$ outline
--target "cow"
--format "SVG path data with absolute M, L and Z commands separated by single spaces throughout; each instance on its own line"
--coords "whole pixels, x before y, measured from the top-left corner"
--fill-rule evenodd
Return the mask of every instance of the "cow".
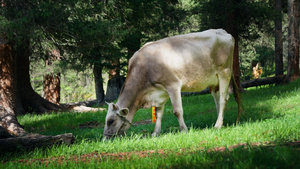
M 177 117 L 181 131 L 187 131 L 187 127 L 184 121 L 181 96 L 181 92 L 191 92 L 200 91 L 208 87 L 214 99 L 216 106 L 218 116 L 214 128 L 222 128 L 224 112 L 229 96 L 228 92 L 230 81 L 234 81 L 232 68 L 233 62 L 234 38 L 223 29 L 211 29 L 201 32 L 193 33 L 165 38 L 157 41 L 147 43 L 136 52 L 129 61 L 127 77 L 121 90 L 116 104 L 112 103 L 108 103 L 108 110 L 105 121 L 105 126 L 103 136 L 104 139 L 109 139 L 115 136 L 124 135 L 132 124 L 132 120 L 137 110 L 141 108 L 146 108 L 155 107 L 157 121 L 152 136 L 158 136 L 161 131 L 161 121 L 165 104 L 170 97 L 174 115 Z M 236 83 L 233 83 L 235 97 L 238 93 Z M 240 104 L 239 97 L 236 97 L 237 104 Z

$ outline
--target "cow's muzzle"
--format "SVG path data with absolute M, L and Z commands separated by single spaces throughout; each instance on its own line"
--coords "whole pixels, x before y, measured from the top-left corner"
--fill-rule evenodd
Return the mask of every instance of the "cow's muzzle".
M 103 135 L 102 141 L 107 141 L 115 137 L 115 135 Z

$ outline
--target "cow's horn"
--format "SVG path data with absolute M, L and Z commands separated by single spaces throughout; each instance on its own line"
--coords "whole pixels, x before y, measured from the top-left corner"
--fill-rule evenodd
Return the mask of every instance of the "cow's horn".
M 119 107 L 115 104 L 113 104 L 113 110 L 119 109 L 117 108 Z

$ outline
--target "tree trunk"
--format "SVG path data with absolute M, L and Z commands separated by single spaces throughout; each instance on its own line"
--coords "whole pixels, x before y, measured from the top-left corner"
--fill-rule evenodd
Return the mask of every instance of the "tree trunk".
M 231 11 L 230 12 L 227 16 L 226 21 L 226 26 L 227 24 L 226 31 L 229 33 L 234 37 L 235 41 L 233 59 L 233 73 L 237 86 L 239 86 L 240 90 L 242 90 L 242 88 L 240 82 L 240 73 L 239 56 L 239 37 L 238 26 L 236 22 L 235 17 L 238 15 L 239 11 L 238 12 L 236 8 L 235 10 Z M 235 0 L 234 4 L 239 4 L 240 2 L 240 0 Z M 229 3 L 234 3 L 232 2 L 228 2 L 228 6 L 229 5 L 230 5 Z
M 120 63 L 119 59 L 112 61 L 111 65 L 115 67 L 109 70 L 109 80 L 107 86 L 106 95 L 104 99 L 106 101 L 113 101 L 117 99 L 118 97 L 125 80 L 125 78 L 120 76 Z
M 299 17 L 299 0 L 296 0 L 295 3 L 295 21 L 294 25 L 295 29 L 295 36 L 296 44 L 295 42 L 296 47 L 295 52 L 295 57 L 293 63 L 293 67 L 294 73 L 292 79 L 295 80 L 299 77 L 299 48 L 300 42 L 299 25 L 300 24 Z
M 1 136 L 8 136 L 8 134 L 3 134 L 3 130 L 13 135 L 20 136 L 25 135 L 26 133 L 22 126 L 18 123 L 15 113 L 16 103 L 16 81 L 15 74 L 16 76 L 15 68 L 16 64 L 15 61 L 16 59 L 12 49 L 12 46 L 8 44 L 4 40 L 0 39 L 0 128 L 3 128 L 2 132 Z
M 59 104 L 60 100 L 60 73 L 56 73 L 58 74 L 47 74 L 44 76 L 43 91 L 44 98 L 49 101 L 55 104 Z M 61 60 L 60 50 L 54 49 L 50 54 L 50 52 L 46 54 L 45 59 L 45 65 L 46 67 L 51 65 L 53 61 Z
M 121 76 L 117 77 L 116 77 L 109 80 L 108 82 L 106 95 L 104 99 L 106 101 L 113 101 L 117 99 L 119 95 L 123 85 L 125 81 L 125 77 Z
M 72 133 L 67 133 L 65 134 L 53 136 L 47 136 L 36 134 L 29 134 L 25 136 L 19 137 L 12 137 L 4 139 L 0 139 L 0 151 L 1 153 L 6 152 L 18 151 L 23 150 L 30 150 L 38 147 L 41 148 L 45 148 L 53 145 L 62 144 L 71 144 L 74 142 L 75 138 Z
M 275 0 L 274 3 L 274 7 L 278 15 L 278 17 L 276 17 L 274 21 L 275 23 L 275 74 L 276 76 L 281 75 L 283 75 L 283 49 L 282 32 L 282 9 L 281 0 Z
M 95 86 L 96 98 L 98 104 L 102 103 L 104 100 L 105 95 L 104 92 L 103 83 L 102 70 L 102 66 L 98 65 L 95 62 L 93 70 L 95 82 Z
M 118 59 L 111 61 L 111 66 L 112 66 L 110 70 L 109 68 L 109 80 L 113 78 L 121 76 L 120 75 L 120 63 L 119 59 Z
M 16 50 L 16 57 L 17 63 L 16 62 L 17 91 L 18 97 L 17 104 L 18 108 L 17 110 L 17 114 L 33 113 L 33 112 L 38 114 L 47 112 L 58 111 L 64 108 L 60 106 L 50 102 L 41 97 L 41 96 L 34 91 L 32 87 L 30 82 L 29 67 L 29 55 L 30 57 L 29 41 L 25 41 L 22 45 L 22 47 L 18 47 Z
M 47 74 L 44 76 L 43 91 L 44 98 L 50 102 L 54 103 L 55 104 L 59 104 L 60 102 L 60 73 L 54 75 L 48 74 Z
M 286 77 L 287 82 L 288 82 L 295 79 L 292 78 L 297 78 L 299 75 L 299 35 L 297 35 L 297 33 L 299 34 L 298 28 L 299 30 L 298 17 L 298 0 L 289 0 L 288 3 L 289 26 L 288 33 L 288 62 L 287 75 L 287 79 Z M 297 48 L 298 46 L 298 50 Z

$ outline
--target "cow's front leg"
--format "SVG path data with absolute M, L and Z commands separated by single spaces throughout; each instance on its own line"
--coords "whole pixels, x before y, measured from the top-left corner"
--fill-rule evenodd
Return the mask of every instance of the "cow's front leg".
M 186 131 L 188 130 L 184 121 L 183 114 L 182 102 L 181 97 L 181 87 L 177 86 L 177 87 L 167 89 L 169 96 L 171 100 L 174 115 L 177 117 L 179 123 L 180 129 L 180 131 L 188 132 Z
M 161 131 L 161 122 L 163 114 L 164 109 L 164 105 L 161 107 L 155 107 L 156 116 L 156 120 L 155 127 L 154 131 L 151 136 L 154 137 L 159 136 L 159 135 Z

